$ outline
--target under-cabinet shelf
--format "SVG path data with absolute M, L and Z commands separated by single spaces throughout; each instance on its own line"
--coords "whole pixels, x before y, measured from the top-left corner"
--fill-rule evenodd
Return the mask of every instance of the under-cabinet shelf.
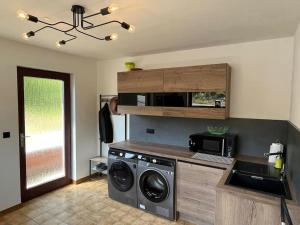
M 118 108 L 118 112 L 122 114 L 144 115 L 151 116 L 156 116 L 179 117 L 194 118 L 217 119 L 224 119 L 228 118 L 228 113 L 226 109 L 227 108 L 210 108 L 176 107 L 163 107 L 141 106 L 129 106 L 119 105 Z

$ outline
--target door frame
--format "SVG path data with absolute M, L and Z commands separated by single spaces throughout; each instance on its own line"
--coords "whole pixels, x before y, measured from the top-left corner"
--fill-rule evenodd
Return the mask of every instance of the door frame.
M 71 111 L 70 74 L 53 71 L 44 70 L 17 66 L 17 75 L 18 97 L 19 130 L 19 140 L 20 162 L 20 174 L 21 196 L 21 201 L 24 202 L 69 184 L 72 182 L 71 177 Z M 27 182 L 26 177 L 26 162 L 25 141 L 22 147 L 21 133 L 25 134 L 25 123 L 24 100 L 24 77 L 28 77 L 45 78 L 54 79 L 64 81 L 64 103 L 65 135 L 65 170 L 66 174 L 65 177 L 37 186 L 32 188 L 28 191 L 26 187 Z

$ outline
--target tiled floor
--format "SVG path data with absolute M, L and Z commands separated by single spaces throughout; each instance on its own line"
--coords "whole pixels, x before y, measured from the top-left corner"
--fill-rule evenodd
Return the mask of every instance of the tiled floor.
M 0 217 L 0 225 L 83 225 L 147 225 L 172 224 L 189 225 L 191 224 L 182 221 L 172 222 L 149 214 L 142 211 L 114 201 L 108 198 L 107 189 L 107 185 L 106 178 L 98 181 L 91 181 L 76 185 L 71 185 L 51 193 L 45 195 L 28 202 L 20 209 L 4 216 Z

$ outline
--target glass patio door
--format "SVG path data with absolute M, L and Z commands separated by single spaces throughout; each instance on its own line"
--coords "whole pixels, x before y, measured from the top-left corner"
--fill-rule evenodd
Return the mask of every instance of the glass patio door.
M 18 68 L 19 111 L 20 139 L 20 156 L 22 201 L 26 201 L 40 195 L 70 183 L 70 87 L 70 74 L 19 67 Z

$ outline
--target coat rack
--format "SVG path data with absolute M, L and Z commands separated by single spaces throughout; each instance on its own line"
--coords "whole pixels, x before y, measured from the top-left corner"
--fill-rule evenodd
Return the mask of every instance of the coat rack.
M 112 98 L 117 97 L 119 96 L 117 95 L 101 95 L 100 93 L 100 107 L 99 109 L 103 108 L 102 107 L 102 103 L 109 103 Z M 127 114 L 123 115 L 125 116 L 125 140 L 127 140 Z M 100 157 L 102 157 L 102 142 L 100 139 Z M 99 124 L 100 126 L 100 121 Z

